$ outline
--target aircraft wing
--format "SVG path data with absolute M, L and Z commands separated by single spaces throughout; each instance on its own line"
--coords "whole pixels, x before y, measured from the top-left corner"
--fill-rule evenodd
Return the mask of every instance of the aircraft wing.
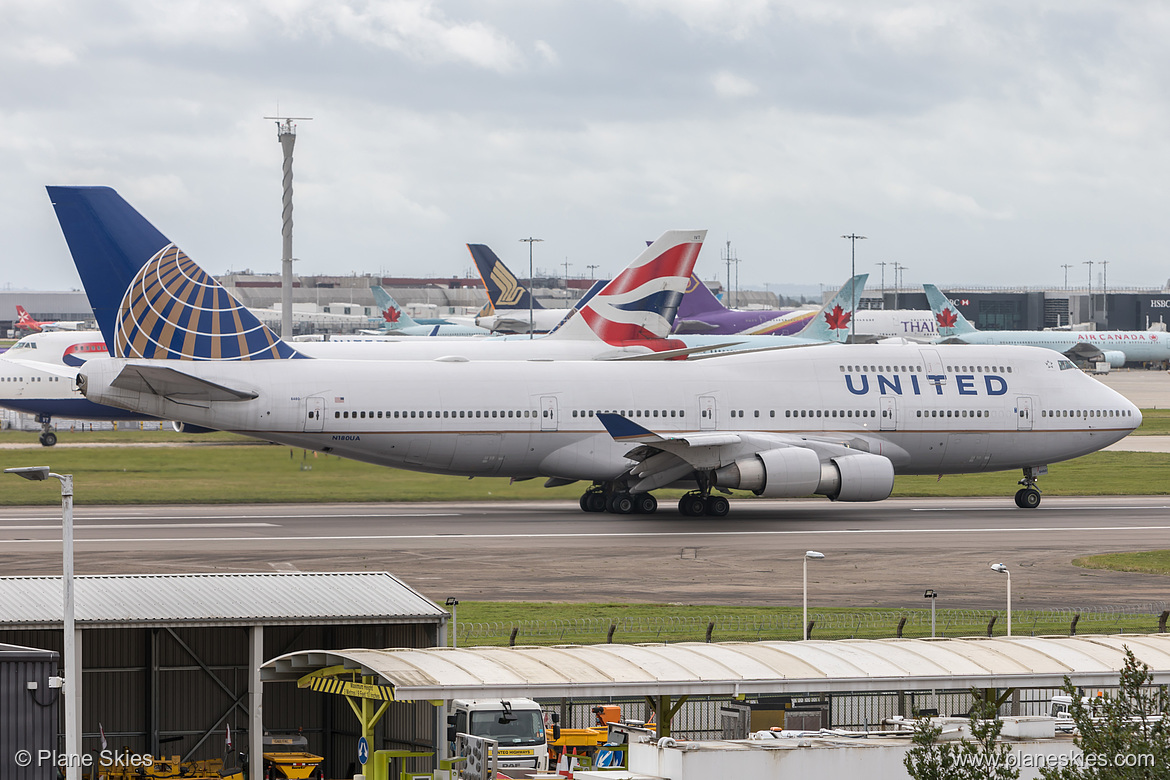
M 1103 353 L 1097 346 L 1083 342 L 1079 342 L 1063 353 L 1073 359 L 1087 360 L 1091 362 L 1102 357 Z
M 37 361 L 6 357 L 2 357 L 1 359 L 8 363 L 23 367 L 32 372 L 48 373 L 72 380 L 76 377 L 77 373 L 76 367 L 67 365 L 62 363 L 55 363 L 44 361 Z
M 173 368 L 149 365 L 126 365 L 111 383 L 113 387 L 140 393 L 153 394 L 178 402 L 240 401 L 255 399 L 259 395 L 252 391 L 237 390 L 186 374 Z
M 631 492 L 649 491 L 668 485 L 697 471 L 710 471 L 730 465 L 740 459 L 762 453 L 791 448 L 812 451 L 821 462 L 855 455 L 880 456 L 892 463 L 910 459 L 907 452 L 881 438 L 862 434 L 853 436 L 786 434 L 744 431 L 703 431 L 678 434 L 658 434 L 623 415 L 599 412 L 598 418 L 615 441 L 626 441 L 638 444 L 625 455 L 636 462 L 629 473 L 638 480 L 631 484 Z

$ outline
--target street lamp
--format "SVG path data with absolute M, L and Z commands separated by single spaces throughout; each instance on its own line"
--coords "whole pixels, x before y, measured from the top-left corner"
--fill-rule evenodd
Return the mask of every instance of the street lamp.
M 73 572 L 73 476 L 52 473 L 48 466 L 6 468 L 4 473 L 11 473 L 32 481 L 43 481 L 51 477 L 60 481 L 61 487 L 63 528 L 64 654 L 64 683 L 66 778 L 70 780 L 80 780 L 80 749 L 77 690 L 81 672 L 76 665 L 76 647 Z
M 451 607 L 452 611 L 451 628 L 452 626 L 452 647 L 457 649 L 457 607 L 459 603 L 458 599 L 452 597 L 448 597 L 445 602 L 446 606 Z
M 802 637 L 805 641 L 809 638 L 808 633 L 807 600 L 807 563 L 809 559 L 816 560 L 825 559 L 825 554 L 812 550 L 806 552 L 803 558 L 803 596 L 802 627 Z
M 1093 321 L 1094 309 L 1094 304 L 1092 294 L 1092 266 L 1094 265 L 1094 261 L 1089 261 L 1084 261 L 1082 262 L 1088 266 L 1088 290 L 1089 308 L 1090 320 Z
M 542 242 L 543 239 L 530 237 L 518 240 L 528 243 L 530 251 L 529 276 L 529 299 L 530 329 L 530 339 L 534 338 L 534 313 L 533 309 L 534 303 L 534 293 L 533 256 L 533 244 L 537 242 Z
M 854 286 L 851 293 L 851 312 L 850 329 L 851 327 L 850 342 L 856 342 L 855 335 L 857 300 L 856 287 Z M 852 234 L 840 236 L 843 238 L 851 241 L 851 278 L 856 277 L 855 258 L 855 249 L 857 240 L 864 240 L 868 237 Z
M 1007 636 L 1012 637 L 1012 630 L 1011 611 L 1012 607 L 1011 594 L 1011 583 L 1010 572 L 1006 566 L 1002 563 L 990 564 L 990 568 L 994 571 L 1007 575 Z
M 924 598 L 929 599 L 931 606 L 931 637 L 935 638 L 936 634 L 935 627 L 935 601 L 939 595 L 934 589 L 927 589 L 924 593 Z

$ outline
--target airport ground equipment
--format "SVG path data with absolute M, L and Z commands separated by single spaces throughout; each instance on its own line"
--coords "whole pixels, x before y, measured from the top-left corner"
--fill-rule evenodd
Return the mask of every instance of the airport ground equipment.
M 447 717 L 448 727 L 448 742 L 454 747 L 458 734 L 465 734 L 496 741 L 495 755 L 500 768 L 524 768 L 547 772 L 549 765 L 549 742 L 542 709 L 534 700 L 525 698 L 476 700 L 456 699 L 451 702 L 451 710 Z M 555 740 L 562 732 L 554 715 L 551 731 Z
M 264 780 L 323 780 L 323 770 L 320 765 L 325 758 L 307 751 L 308 739 L 302 734 L 265 734 L 263 741 L 263 754 Z

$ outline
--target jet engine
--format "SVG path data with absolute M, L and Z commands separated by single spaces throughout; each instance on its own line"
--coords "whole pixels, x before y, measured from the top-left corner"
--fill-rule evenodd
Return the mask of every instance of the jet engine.
M 886 499 L 892 491 L 894 476 L 892 463 L 886 457 L 865 453 L 834 457 L 822 463 L 815 451 L 799 447 L 787 447 L 761 452 L 714 471 L 714 485 L 722 487 L 749 490 L 763 497 L 773 498 L 806 496 L 812 494 L 827 495 L 831 500 L 852 501 L 874 501 Z
M 1111 368 L 1122 368 L 1125 364 L 1126 360 L 1126 356 L 1124 352 L 1119 350 L 1104 350 L 1102 355 Z

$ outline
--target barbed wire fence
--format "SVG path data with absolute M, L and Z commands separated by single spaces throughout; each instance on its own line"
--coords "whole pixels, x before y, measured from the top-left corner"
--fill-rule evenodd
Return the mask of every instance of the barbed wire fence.
M 616 643 L 793 640 L 801 639 L 802 631 L 800 613 L 687 616 L 631 616 L 459 623 L 457 634 L 461 645 L 528 645 Z M 1013 634 L 1026 636 L 1165 632 L 1168 613 L 1166 601 L 1131 605 L 1112 605 L 1042 610 L 1012 610 Z M 849 611 L 810 612 L 811 639 L 930 637 L 931 615 L 929 610 Z M 935 635 L 939 637 L 978 636 L 1000 636 L 1006 634 L 1006 611 L 947 609 L 935 613 Z

